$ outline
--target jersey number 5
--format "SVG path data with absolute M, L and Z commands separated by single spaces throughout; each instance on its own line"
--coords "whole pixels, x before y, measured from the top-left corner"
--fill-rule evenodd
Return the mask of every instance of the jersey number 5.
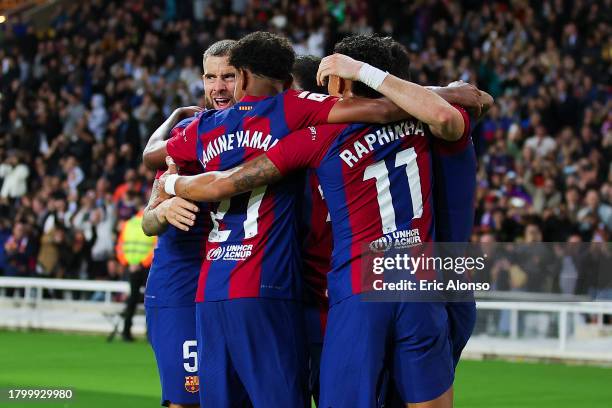
M 385 161 L 379 161 L 367 167 L 364 173 L 363 180 L 376 179 L 377 199 L 379 206 L 380 215 L 382 222 L 383 234 L 387 234 L 397 230 L 395 213 L 390 190 L 390 186 L 389 175 Z M 421 217 L 423 212 L 423 203 L 421 190 L 420 175 L 417 160 L 417 155 L 414 147 L 398 152 L 395 158 L 395 168 L 406 166 L 406 173 L 411 197 L 413 214 L 413 219 Z
M 183 364 L 185 371 L 190 373 L 197 372 L 198 367 L 197 356 L 197 344 L 196 340 L 188 340 L 183 343 L 183 358 L 185 362 Z

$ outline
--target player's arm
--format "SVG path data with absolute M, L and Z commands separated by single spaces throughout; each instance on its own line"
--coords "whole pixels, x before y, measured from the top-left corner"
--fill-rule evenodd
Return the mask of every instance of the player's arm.
M 143 152 L 143 163 L 149 168 L 155 170 L 165 167 L 165 158 L 168 154 L 166 144 L 167 146 L 167 138 L 171 133 L 172 130 L 181 119 L 185 117 L 191 116 L 198 112 L 202 111 L 203 109 L 197 106 L 189 106 L 187 107 L 177 108 L 154 132 L 150 137 Z
M 460 112 L 435 93 L 417 84 L 403 80 L 356 60 L 341 54 L 334 54 L 323 59 L 317 73 L 317 80 L 320 85 L 325 79 L 333 74 L 345 79 L 361 81 L 375 89 L 413 117 L 429 125 L 431 131 L 434 136 L 447 140 L 453 141 L 459 139 L 463 134 L 465 125 L 463 117 Z
M 486 92 L 479 89 L 473 85 L 460 80 L 450 83 L 447 87 L 427 86 L 426 88 L 437 94 L 450 104 L 460 105 L 467 110 L 472 118 L 478 120 L 488 112 L 494 101 L 491 95 Z
M 294 132 L 281 140 L 272 148 L 264 154 L 235 168 L 224 171 L 208 172 L 194 176 L 180 176 L 176 174 L 176 166 L 171 158 L 167 158 L 168 170 L 160 179 L 160 183 L 164 188 L 161 198 L 173 195 L 194 201 L 220 201 L 241 193 L 249 191 L 261 186 L 274 183 L 279 180 L 285 175 L 299 169 L 316 166 L 325 154 L 329 146 L 343 130 L 346 126 L 332 125 L 320 126 L 322 127 L 303 129 Z
M 224 171 L 214 171 L 192 176 L 177 176 L 176 171 L 176 164 L 168 157 L 168 171 L 159 179 L 166 190 L 161 193 L 162 197 L 169 197 L 172 193 L 177 196 L 173 198 L 181 198 L 193 201 L 215 202 L 223 200 L 244 192 L 250 191 L 257 187 L 273 183 L 282 178 L 282 174 L 265 154 L 232 169 Z
M 192 203 L 180 197 L 174 197 L 162 201 L 160 194 L 160 181 L 156 179 L 153 184 L 150 199 L 148 204 L 144 211 L 142 222 L 142 228 L 145 235 L 150 236 L 159 235 L 167 229 L 169 223 L 182 230 L 187 231 L 189 227 L 194 225 L 195 218 L 195 214 L 198 210 L 198 207 Z
M 374 99 L 358 97 L 352 97 L 350 98 L 343 98 L 337 101 L 330 111 L 327 119 L 327 123 L 355 123 L 353 122 L 383 124 L 409 118 L 410 115 L 387 98 L 382 98 Z

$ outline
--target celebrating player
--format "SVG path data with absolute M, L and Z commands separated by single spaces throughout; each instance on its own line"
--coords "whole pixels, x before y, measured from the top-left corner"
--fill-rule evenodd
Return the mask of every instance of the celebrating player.
M 146 234 L 159 236 L 145 291 L 145 305 L 148 337 L 155 354 L 162 388 L 161 405 L 173 407 L 193 407 L 199 405 L 199 378 L 197 374 L 197 359 L 195 309 L 195 294 L 204 246 L 203 238 L 210 230 L 210 219 L 208 215 L 208 205 L 196 205 L 177 196 L 156 206 L 159 187 L 156 179 L 153 185 L 149 204 L 145 210 L 142 226 Z M 228 64 L 228 53 L 235 41 L 225 40 L 211 45 L 204 54 L 203 61 L 206 105 L 221 110 L 234 104 L 233 98 L 235 70 Z M 166 136 L 179 137 L 185 127 L 195 119 L 194 114 L 203 110 L 198 107 L 178 108 L 156 131 L 149 140 L 149 144 L 162 143 Z M 183 165 L 181 174 L 198 174 L 201 170 L 199 163 L 194 162 Z M 189 117 L 176 124 L 183 117 Z
M 428 130 L 419 122 L 411 121 L 394 127 L 373 129 L 363 126 L 323 126 L 298 132 L 282 141 L 264 157 L 247 164 L 240 170 L 214 175 L 203 175 L 188 179 L 174 177 L 168 180 L 179 194 L 194 199 L 206 198 L 213 200 L 274 180 L 293 169 L 310 165 L 316 167 L 330 211 L 334 232 L 334 270 L 329 276 L 329 287 L 332 304 L 329 331 L 326 336 L 323 369 L 322 406 L 373 406 L 377 394 L 376 385 L 382 369 L 388 332 L 382 329 L 394 313 L 404 313 L 401 323 L 388 325 L 404 331 L 406 337 L 395 345 L 395 375 L 405 402 L 431 401 L 429 406 L 446 406 L 452 402 L 451 386 L 453 377 L 445 309 L 440 304 L 419 304 L 419 312 L 407 310 L 415 306 L 410 304 L 368 304 L 360 302 L 358 281 L 360 245 L 400 229 L 418 231 L 422 241 L 431 240 L 433 229 L 429 144 L 424 136 Z M 430 126 L 433 135 L 453 140 L 467 135 L 467 115 L 454 109 L 425 89 L 381 72 L 350 59 L 344 58 L 358 73 L 361 66 L 367 67 L 364 79 Z M 352 347 L 360 352 L 346 354 L 342 347 L 363 335 L 364 342 Z M 418 369 L 427 371 L 431 376 L 412 378 L 407 372 Z M 401 174 L 408 178 L 401 187 L 390 187 L 388 180 L 401 180 Z M 417 356 L 404 352 L 411 347 L 422 349 L 424 354 Z M 358 86 L 351 88 L 350 82 L 346 88 L 357 94 L 361 92 Z M 377 198 L 368 200 L 368 194 L 372 188 Z M 394 166 L 388 166 L 385 160 L 375 161 L 375 157 L 393 162 Z M 430 332 L 416 333 L 417 326 Z M 328 73 L 337 67 L 327 66 Z M 369 326 L 364 333 L 357 331 Z

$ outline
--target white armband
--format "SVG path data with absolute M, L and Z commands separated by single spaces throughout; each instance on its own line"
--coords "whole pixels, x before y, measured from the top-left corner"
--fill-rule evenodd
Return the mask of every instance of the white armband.
M 173 196 L 176 195 L 175 190 L 175 185 L 177 180 L 179 176 L 178 174 L 172 174 L 167 177 L 167 178 L 165 182 L 164 189 L 166 193 Z
M 358 73 L 358 80 L 368 86 L 375 90 L 379 90 L 378 89 L 385 79 L 389 74 L 381 70 L 366 63 L 364 63 L 360 69 Z

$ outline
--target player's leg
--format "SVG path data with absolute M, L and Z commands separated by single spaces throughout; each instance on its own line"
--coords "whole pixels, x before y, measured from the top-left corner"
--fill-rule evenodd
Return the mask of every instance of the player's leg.
M 246 298 L 219 302 L 224 304 L 225 320 L 231 358 L 254 407 L 261 408 L 310 407 L 307 383 L 307 355 L 302 306 L 299 302 L 274 299 Z
M 445 302 L 403 302 L 396 304 L 395 337 L 395 343 L 392 368 L 394 383 L 404 403 L 414 406 L 432 408 L 452 408 L 452 386 L 454 379 L 454 367 L 446 306 Z
M 439 397 L 431 401 L 424 402 L 420 403 L 407 403 L 406 406 L 408 408 L 453 408 L 453 388 L 451 387 Z
M 320 406 L 338 408 L 369 408 L 381 406 L 380 398 L 384 379 L 385 362 L 388 358 L 387 354 L 393 335 L 393 303 L 364 302 L 359 295 L 354 295 L 337 303 L 330 308 L 324 343 L 320 375 L 321 387 Z
M 327 306 L 305 305 L 304 308 L 306 336 L 308 344 L 308 381 L 310 394 L 317 407 L 319 405 L 320 385 L 319 376 L 320 378 L 320 365 L 325 328 L 325 324 L 327 320 Z
M 195 305 L 184 307 L 147 307 L 146 312 L 149 340 L 152 346 L 156 359 L 160 378 L 162 393 L 162 405 L 173 407 L 194 407 L 199 406 L 199 388 L 198 365 L 196 341 L 196 330 Z
M 244 388 L 233 366 L 227 346 L 227 336 L 231 337 L 235 333 L 227 333 L 224 329 L 224 315 L 220 306 L 220 302 L 203 302 L 196 304 L 196 324 L 198 359 L 198 372 L 200 380 L 200 403 L 201 407 L 230 408 L 245 408 L 251 406 Z

